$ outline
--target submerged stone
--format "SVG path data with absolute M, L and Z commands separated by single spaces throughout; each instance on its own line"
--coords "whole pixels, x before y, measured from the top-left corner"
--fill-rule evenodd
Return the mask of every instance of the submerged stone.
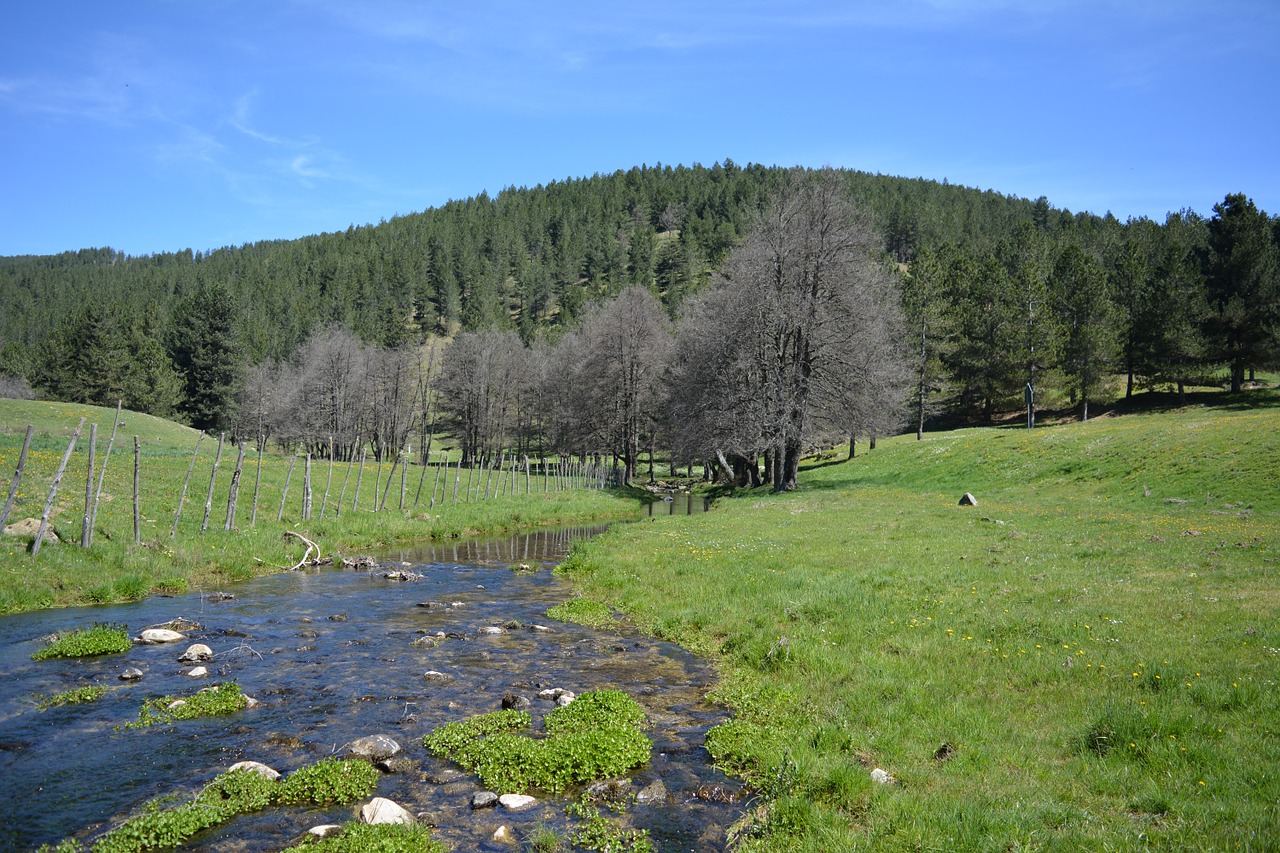
M 379 760 L 390 758 L 401 751 L 401 746 L 395 739 L 383 734 L 375 734 L 356 739 L 343 746 L 349 753 L 358 757 Z

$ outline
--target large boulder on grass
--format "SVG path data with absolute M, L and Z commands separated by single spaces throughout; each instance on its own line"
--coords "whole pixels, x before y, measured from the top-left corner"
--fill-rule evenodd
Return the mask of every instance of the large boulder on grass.
M 978 504 L 976 497 L 971 493 L 966 492 L 959 501 L 959 506 L 971 506 L 976 507 Z

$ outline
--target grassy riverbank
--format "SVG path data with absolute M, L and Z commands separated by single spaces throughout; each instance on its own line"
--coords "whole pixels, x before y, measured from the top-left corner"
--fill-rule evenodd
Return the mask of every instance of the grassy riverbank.
M 1280 821 L 1280 396 L 1256 392 L 1232 405 L 1103 419 L 1036 430 L 978 429 L 882 441 L 877 451 L 803 472 L 796 494 L 739 493 L 708 514 L 621 527 L 577 547 L 564 569 L 586 595 L 624 612 L 642 628 L 717 658 L 734 718 L 708 741 L 722 765 L 751 780 L 758 794 L 743 850 L 876 850 L 1275 849 Z M 897 784 L 872 782 L 875 767 L 889 772 Z M 956 505 L 966 490 L 978 496 L 978 508 Z
M 9 522 L 40 517 L 55 472 L 79 417 L 89 417 L 58 490 L 51 518 L 54 530 L 68 542 L 44 545 L 38 556 L 29 554 L 32 537 L 0 536 L 0 613 L 137 599 L 148 594 L 218 589 L 225 583 L 287 568 L 302 558 L 306 547 L 284 533 L 295 530 L 317 543 L 325 556 L 365 554 L 400 544 L 633 516 L 635 502 L 596 489 L 556 491 L 537 477 L 500 489 L 495 479 L 486 484 L 494 497 L 482 500 L 479 473 L 466 501 L 469 471 L 461 472 L 458 501 L 453 502 L 455 469 L 441 475 L 434 508 L 429 495 L 437 487 L 436 468 L 411 467 L 404 481 L 405 509 L 400 510 L 401 474 L 397 468 L 388 491 L 391 466 L 369 461 L 361 478 L 357 466 L 335 465 L 331 481 L 327 464 L 312 463 L 312 520 L 301 521 L 304 463 L 299 459 L 290 478 L 290 457 L 263 455 L 256 518 L 252 517 L 258 458 L 251 448 L 245 460 L 233 530 L 224 530 L 231 479 L 239 450 L 227 443 L 217 470 L 207 531 L 201 532 L 218 438 L 203 439 L 175 536 L 170 535 L 198 433 L 171 422 L 126 412 L 108 465 L 91 548 L 79 547 L 87 476 L 89 423 L 98 423 L 97 465 L 101 467 L 116 411 L 74 404 L 0 400 L 0 502 L 7 496 L 28 423 L 36 426 L 25 473 Z M 133 435 L 141 441 L 141 542 L 135 545 L 133 530 Z M 287 479 L 289 484 L 282 521 L 277 522 Z M 374 501 L 385 497 L 385 509 L 374 513 Z

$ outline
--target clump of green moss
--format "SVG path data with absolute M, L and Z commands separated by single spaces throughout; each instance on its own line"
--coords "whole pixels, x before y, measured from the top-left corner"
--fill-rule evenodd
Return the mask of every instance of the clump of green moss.
M 348 823 L 337 834 L 313 841 L 307 840 L 291 848 L 287 848 L 286 853 L 294 851 L 306 851 L 310 853 L 443 853 L 447 848 L 439 842 L 432 839 L 430 828 L 419 824 L 393 824 L 367 825 L 356 823 Z
M 486 787 L 505 792 L 546 791 L 557 795 L 572 785 L 620 775 L 647 761 L 652 743 L 641 730 L 645 717 L 636 701 L 619 690 L 585 692 L 569 705 L 550 712 L 543 721 L 547 737 L 536 740 L 524 731 L 532 725 L 528 712 L 499 711 L 444 725 L 424 738 L 424 745 L 435 755 L 446 757 L 477 775 Z
M 32 660 L 39 661 L 57 658 L 80 658 L 122 652 L 131 648 L 132 643 L 125 626 L 101 623 L 97 623 L 88 628 L 79 629 L 60 636 L 46 646 L 32 654 Z
M 50 695 L 38 694 L 33 697 L 38 707 L 42 710 L 58 706 L 87 703 L 98 700 L 108 692 L 107 687 L 89 685 Z
M 253 771 L 241 769 L 227 772 L 216 777 L 190 802 L 166 808 L 172 797 L 159 798 L 146 804 L 142 812 L 106 834 L 93 845 L 94 853 L 131 853 L 175 847 L 205 829 L 225 822 L 239 815 L 262 809 L 272 803 L 277 783 Z
M 160 723 L 167 723 L 189 719 L 230 714 L 245 707 L 249 701 L 236 682 L 229 682 L 204 689 L 188 697 L 165 696 L 146 700 L 136 721 L 127 724 L 127 728 L 141 728 Z
M 146 803 L 140 812 L 98 839 L 92 846 L 93 853 L 134 853 L 172 848 L 184 843 L 201 831 L 226 822 L 236 817 L 273 806 L 290 805 L 318 806 L 350 803 L 369 795 L 376 786 L 380 773 L 369 763 L 328 758 L 297 770 L 279 782 L 247 769 L 232 770 L 217 776 L 190 801 L 174 805 L 175 795 L 167 795 Z M 443 848 L 421 833 L 389 833 L 385 835 L 353 833 L 348 830 L 343 832 L 351 846 L 320 847 L 321 850 L 384 851 L 424 851 L 428 853 L 442 853 Z M 81 853 L 83 846 L 76 839 L 67 839 L 55 847 L 44 846 L 39 853 Z
M 280 804 L 321 806 L 355 801 L 369 794 L 375 789 L 380 773 L 373 765 L 362 761 L 342 761 L 332 758 L 326 758 L 317 763 L 297 770 L 282 781 L 276 799 Z

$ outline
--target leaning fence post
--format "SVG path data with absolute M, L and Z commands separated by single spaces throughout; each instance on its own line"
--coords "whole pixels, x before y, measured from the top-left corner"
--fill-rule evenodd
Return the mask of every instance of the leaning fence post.
M 34 429 L 33 425 L 28 425 L 24 441 L 9 493 L 2 512 L 0 512 L 0 530 L 2 530 L 9 516 L 19 488 L 29 449 Z
M 81 548 L 86 548 L 90 546 L 92 534 L 92 518 L 93 496 L 97 423 L 91 424 L 87 465 L 88 469 L 86 481 L 84 514 L 82 520 Z
M 322 499 L 322 504 L 320 509 L 319 520 L 323 521 L 333 477 L 334 455 L 334 445 L 333 436 L 330 434 L 328 444 L 328 470 L 325 488 Z
M 359 444 L 360 437 L 356 435 L 356 443 L 351 446 L 346 472 L 343 483 L 342 490 L 335 506 L 335 518 L 340 517 L 342 504 L 344 500 L 351 472 L 355 459 L 355 444 Z
M 217 451 L 211 472 L 210 482 L 205 505 L 203 520 L 201 526 L 201 533 L 204 533 L 207 529 L 212 507 L 212 499 L 215 486 L 216 473 L 220 463 L 225 433 L 220 433 L 219 441 Z
M 360 465 L 357 477 L 357 482 L 353 499 L 352 512 L 358 511 L 358 504 L 359 496 L 367 454 L 366 449 L 361 445 L 360 452 Z
M 243 465 L 245 457 L 245 448 L 242 440 L 239 446 L 239 451 L 229 490 L 227 512 L 223 530 L 229 531 L 234 529 L 234 519 L 238 501 L 238 495 L 242 474 Z
M 277 519 L 278 523 L 282 520 L 291 478 L 297 459 L 299 451 L 296 450 L 291 460 L 284 484 L 280 506 Z
M 171 540 L 175 537 L 182 511 L 189 484 L 197 458 L 200 444 L 205 436 L 202 431 L 198 437 L 186 477 L 182 489 L 177 508 L 175 512 L 175 517 L 170 536 Z
M 112 451 L 120 420 L 123 401 L 118 399 L 116 412 L 111 435 L 102 463 L 99 470 L 97 487 L 93 502 L 92 514 L 90 527 L 89 544 L 92 544 L 93 535 L 99 503 L 104 484 L 106 470 Z
M 305 454 L 303 494 L 302 509 L 302 520 L 308 520 L 311 518 L 313 495 L 311 477 L 311 453 Z
M 251 510 L 250 527 L 256 527 L 256 517 L 258 506 L 262 461 L 262 454 L 265 437 L 260 435 L 256 440 L 256 447 L 257 457 L 256 464 L 255 485 Z
M 39 552 L 45 534 L 48 528 L 48 520 L 56 494 L 58 486 L 71 456 L 86 418 L 81 417 L 73 434 L 52 482 L 48 498 L 44 508 L 32 550 L 33 557 Z

